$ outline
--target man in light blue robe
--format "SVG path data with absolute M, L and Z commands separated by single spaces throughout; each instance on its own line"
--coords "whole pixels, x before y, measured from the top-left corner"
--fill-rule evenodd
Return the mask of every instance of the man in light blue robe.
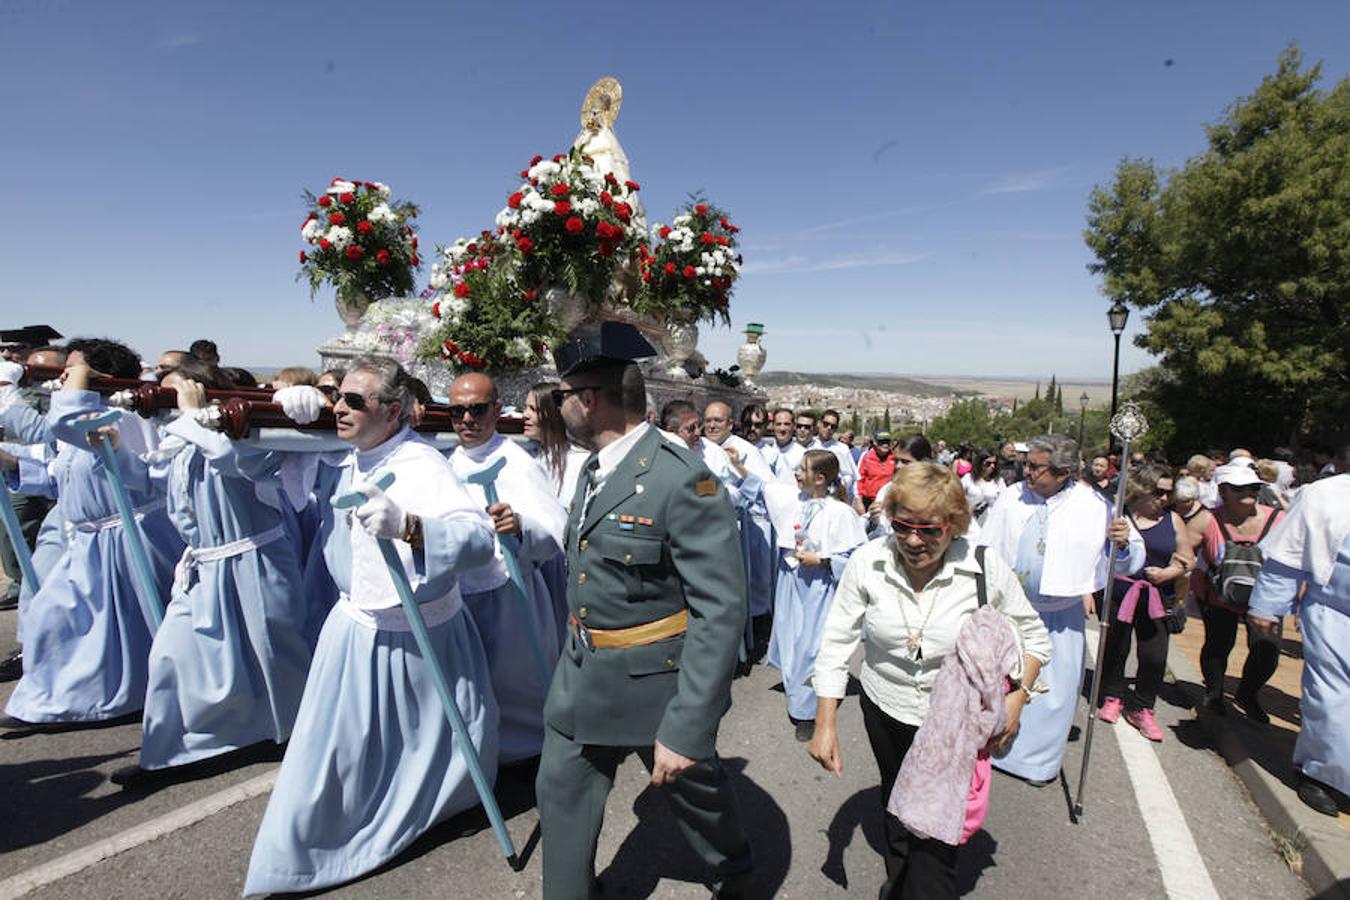
M 1301 487 L 1284 519 L 1273 527 L 1260 546 L 1266 558 L 1250 598 L 1247 622 L 1267 640 L 1277 641 L 1280 617 L 1298 611 L 1303 643 L 1303 669 L 1300 704 L 1301 724 L 1292 759 L 1298 774 L 1297 795 L 1306 805 L 1327 816 L 1337 816 L 1341 808 L 1334 793 L 1350 794 L 1350 644 L 1350 447 L 1345 447 L 1336 458 L 1338 474 Z
M 561 647 L 553 601 L 542 567 L 561 555 L 566 514 L 543 470 L 524 449 L 495 431 L 501 407 L 493 380 L 477 372 L 455 378 L 449 390 L 451 420 L 461 441 L 448 459 L 476 503 L 492 517 L 498 543 L 495 557 L 486 564 L 461 574 L 463 598 L 477 625 L 492 672 L 492 682 L 500 714 L 499 763 L 507 766 L 539 755 L 544 737 L 543 704 Z M 525 615 L 503 558 L 502 540 L 514 543 L 536 637 L 548 665 L 548 677 L 542 677 L 529 642 L 530 618 Z M 498 503 L 489 508 L 483 487 L 467 482 L 468 476 L 500 461 L 506 460 L 496 479 Z
M 23 459 L 17 472 L 8 473 L 9 488 L 56 498 L 67 547 L 24 610 L 25 671 L 5 709 L 15 720 L 32 723 L 91 722 L 117 718 L 142 709 L 147 681 L 147 662 L 151 636 L 151 598 L 139 596 L 124 528 L 101 462 L 84 433 L 73 426 L 76 419 L 107 409 L 98 394 L 84 389 L 90 375 L 137 376 L 140 361 L 132 351 L 112 341 L 72 340 L 64 388 L 53 396 L 47 420 L 50 435 L 62 443 L 53 465 Z M 135 458 L 153 445 L 153 434 L 135 417 L 125 415 L 110 434 L 135 514 L 143 533 L 160 596 L 167 596 L 175 560 L 184 545 L 165 515 L 164 502 Z
M 114 783 L 130 784 L 151 771 L 183 766 L 263 741 L 284 743 L 291 734 L 310 664 L 310 647 L 303 633 L 306 612 L 295 533 L 288 528 L 283 496 L 278 489 L 283 452 L 253 450 L 199 424 L 193 414 L 205 405 L 204 387 L 180 370 L 167 374 L 162 385 L 178 389 L 181 414 L 164 427 L 164 439 L 145 461 L 153 478 L 165 487 L 169 517 L 188 545 L 180 559 L 170 602 L 152 643 L 139 766 L 128 766 L 112 774 Z M 210 380 L 212 369 L 194 373 Z
M 351 453 L 326 455 L 316 474 L 315 495 L 321 499 L 319 529 L 326 568 L 341 593 L 321 632 L 293 733 L 252 851 L 244 894 L 313 891 L 355 879 L 385 864 L 431 827 L 478 802 L 462 748 L 448 723 L 428 665 L 441 666 L 489 783 L 496 775 L 498 716 L 487 659 L 471 614 L 465 614 L 457 576 L 492 560 L 495 547 L 491 520 L 465 489 L 444 457 L 407 427 L 412 398 L 407 372 L 387 358 L 356 359 L 334 406 L 337 436 L 353 446 Z M 390 540 L 419 605 L 437 657 L 431 661 L 420 653 L 377 541 Z M 299 386 L 278 391 L 274 399 L 301 423 L 315 419 L 324 401 L 315 389 Z M 356 489 L 369 499 L 353 512 L 335 511 L 327 500 Z M 375 483 L 387 471 L 397 480 L 384 492 Z
M 1029 441 L 1025 480 L 1006 487 L 996 500 L 976 541 L 994 549 L 1021 579 L 1026 595 L 1051 634 L 1052 658 L 1040 675 L 1048 689 L 1025 707 L 1011 749 L 1002 757 L 994 757 L 993 766 L 1042 787 L 1058 778 L 1085 671 L 1086 613 L 1094 592 L 1104 588 L 1112 558 L 1117 572 L 1135 572 L 1143 565 L 1145 549 L 1137 533 L 1131 532 L 1125 519 L 1110 520 L 1111 508 L 1095 490 L 1075 478 L 1078 468 L 1077 443 L 1062 435 L 1046 435 Z

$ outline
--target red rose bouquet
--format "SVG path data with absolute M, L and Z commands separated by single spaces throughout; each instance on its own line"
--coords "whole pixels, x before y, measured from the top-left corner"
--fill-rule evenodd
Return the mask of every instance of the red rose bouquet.
M 373 299 L 411 294 L 414 285 L 413 270 L 419 268 L 418 241 L 412 221 L 418 214 L 417 206 L 407 202 L 390 202 L 390 189 L 381 183 L 351 181 L 335 178 L 323 194 L 316 196 L 308 191 L 303 194 L 311 210 L 301 226 L 302 237 L 310 247 L 299 254 L 301 270 L 297 277 L 309 279 L 312 295 L 325 282 L 333 284 L 341 292 L 358 291 Z
M 730 223 L 727 213 L 695 196 L 673 219 L 671 226 L 653 225 L 653 249 L 640 248 L 639 271 L 642 284 L 632 306 L 638 312 L 661 316 L 667 319 L 710 320 L 720 318 L 724 324 L 730 324 L 729 301 L 743 260 L 737 252 L 739 228 Z
M 595 304 L 602 303 L 618 269 L 631 257 L 641 237 L 635 198 L 639 186 L 633 182 L 620 183 L 612 174 L 602 174 L 575 148 L 570 153 L 546 159 L 536 156 L 521 174 L 525 182 L 509 196 L 495 223 L 512 244 L 520 285 L 541 292 L 558 286 Z

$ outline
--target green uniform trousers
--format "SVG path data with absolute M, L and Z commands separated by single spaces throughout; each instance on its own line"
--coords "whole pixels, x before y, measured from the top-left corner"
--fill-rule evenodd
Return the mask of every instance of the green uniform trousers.
M 653 748 L 588 745 L 575 742 L 547 726 L 536 787 L 542 835 L 544 900 L 591 900 L 598 897 L 595 878 L 595 856 L 607 799 L 619 764 L 631 753 L 637 752 L 649 772 L 653 764 Z M 750 846 L 740 823 L 735 796 L 718 757 L 699 761 L 662 790 L 683 834 L 700 858 L 710 867 L 717 882 L 723 884 L 747 878 L 751 869 Z

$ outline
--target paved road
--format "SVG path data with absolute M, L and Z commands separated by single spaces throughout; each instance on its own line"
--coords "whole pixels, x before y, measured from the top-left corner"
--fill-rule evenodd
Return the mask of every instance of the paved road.
M 989 820 L 962 852 L 960 879 L 963 893 L 973 897 L 1298 898 L 1309 892 L 1285 865 L 1262 819 L 1181 702 L 1184 685 L 1168 690 L 1158 712 L 1168 738 L 1162 745 L 1147 744 L 1126 724 L 1099 727 L 1093 750 L 1094 770 L 1082 823 L 1070 823 L 1065 786 L 1036 787 L 996 774 Z M 135 760 L 140 728 L 134 723 L 52 734 L 11 733 L 0 740 L 0 900 L 54 876 L 54 862 L 67 874 L 26 895 L 37 898 L 180 897 L 238 897 L 276 754 L 259 753 L 207 778 L 146 793 L 123 792 L 106 780 L 111 770 Z M 719 749 L 732 771 L 757 858 L 759 896 L 810 899 L 873 896 L 883 874 L 878 854 L 880 794 L 856 703 L 848 701 L 841 715 L 845 773 L 840 779 L 821 771 L 793 738 L 775 672 L 761 667 L 734 684 L 734 707 L 724 723 Z M 482 816 L 469 813 L 437 828 L 385 870 L 331 893 L 336 897 L 445 896 L 496 898 L 539 898 L 540 868 L 530 770 L 506 771 L 498 787 L 514 842 L 526 859 L 522 872 L 509 871 Z M 609 897 L 706 897 L 697 863 L 681 845 L 658 792 L 644 788 L 645 774 L 635 758 L 620 769 L 598 855 Z M 1076 781 L 1082 742 L 1072 743 L 1066 763 L 1071 782 Z M 0 635 L 13 636 L 13 613 L 0 614 Z M 110 839 L 130 844 L 106 859 Z M 13 684 L 0 685 L 0 699 L 7 699 Z

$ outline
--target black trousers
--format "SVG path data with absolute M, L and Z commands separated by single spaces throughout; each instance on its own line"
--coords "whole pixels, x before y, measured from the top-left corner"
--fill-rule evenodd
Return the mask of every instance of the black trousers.
M 1237 628 L 1240 620 L 1245 623 L 1245 615 L 1202 602 L 1201 607 L 1206 636 L 1201 651 L 1201 667 L 1207 700 L 1222 697 L 1228 658 L 1236 642 Z M 1270 679 L 1278 667 L 1280 642 L 1282 637 L 1282 622 L 1278 622 L 1274 639 L 1259 638 L 1248 626 L 1247 631 L 1248 654 L 1237 691 L 1238 695 L 1251 696 Z
M 598 896 L 594 868 L 597 844 L 603 821 L 606 801 L 611 790 L 618 765 L 632 752 L 637 752 L 649 772 L 653 763 L 653 747 L 638 748 L 579 744 L 546 725 L 536 791 L 542 837 L 543 893 L 546 900 L 589 900 Z M 662 790 L 684 838 L 711 870 L 717 883 L 726 885 L 747 878 L 752 868 L 750 846 L 741 824 L 735 797 L 719 759 L 715 756 L 698 762 Z
M 1122 622 L 1112 616 L 1105 649 L 1102 694 L 1125 700 L 1128 708 L 1153 710 L 1165 670 L 1170 635 L 1161 621 L 1149 618 L 1147 604 L 1142 599 L 1135 609 L 1133 623 Z M 1137 671 L 1133 696 L 1126 697 L 1125 667 L 1129 653 L 1132 633 L 1136 640 Z M 1112 604 L 1118 608 L 1118 600 Z
M 885 840 L 885 861 L 887 881 L 881 892 L 881 900 L 953 900 L 957 897 L 956 870 L 957 848 L 934 839 L 921 839 L 912 834 L 885 807 L 898 775 L 902 762 L 919 728 L 894 720 L 863 693 L 860 698 L 866 732 L 880 771 Z

